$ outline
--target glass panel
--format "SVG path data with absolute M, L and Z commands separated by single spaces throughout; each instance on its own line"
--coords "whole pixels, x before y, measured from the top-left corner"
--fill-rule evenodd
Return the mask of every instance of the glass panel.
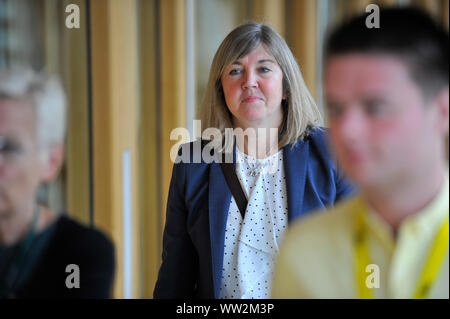
M 45 71 L 59 76 L 65 88 L 69 107 L 68 113 L 69 117 L 68 124 L 66 155 L 66 160 L 57 179 L 48 185 L 42 185 L 38 192 L 38 200 L 46 204 L 55 212 L 62 212 L 70 210 L 67 201 L 68 179 L 70 175 L 68 169 L 67 161 L 71 160 L 70 156 L 75 155 L 80 159 L 80 154 L 86 154 L 81 159 L 85 171 L 77 170 L 76 174 L 83 176 L 88 173 L 88 146 L 86 129 L 87 117 L 78 116 L 76 125 L 71 125 L 70 117 L 75 114 L 87 114 L 87 99 L 86 88 L 82 90 L 76 89 L 87 85 L 86 75 L 86 42 L 76 38 L 75 32 L 82 33 L 86 32 L 85 18 L 81 18 L 81 25 L 79 30 L 70 30 L 66 28 L 64 23 L 66 15 L 64 7 L 71 2 L 56 0 L 0 0 L 0 68 L 19 66 L 29 66 L 38 71 Z M 89 183 L 75 183 L 78 191 L 78 197 L 85 201 L 89 198 Z M 88 222 L 89 215 L 88 202 L 85 207 L 81 213 L 78 209 L 74 215 L 85 214 L 87 218 L 80 218 Z M 85 3 L 82 1 L 70 1 L 77 3 Z M 84 192 L 88 196 L 81 196 Z
M 0 0 L 0 67 L 5 67 L 26 64 L 38 69 L 42 68 L 44 63 L 42 41 L 43 37 L 42 28 L 36 27 L 40 25 L 40 10 L 43 1 L 21 0 Z
M 228 33 L 239 24 L 245 22 L 249 16 L 249 5 L 248 1 L 236 0 L 197 0 L 195 9 L 196 21 L 195 47 L 196 49 L 196 78 L 197 82 L 196 93 L 196 118 L 199 118 L 200 104 L 207 84 L 210 68 L 214 55 L 220 44 Z

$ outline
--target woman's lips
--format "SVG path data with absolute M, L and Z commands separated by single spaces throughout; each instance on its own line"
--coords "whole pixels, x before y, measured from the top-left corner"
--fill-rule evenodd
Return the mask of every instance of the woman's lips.
M 260 97 L 254 96 L 249 96 L 245 98 L 241 101 L 244 103 L 249 103 L 256 102 L 262 100 Z

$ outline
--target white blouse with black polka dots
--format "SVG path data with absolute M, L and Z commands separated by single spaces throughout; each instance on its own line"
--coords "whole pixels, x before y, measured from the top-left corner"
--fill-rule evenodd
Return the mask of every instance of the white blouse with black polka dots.
M 281 241 L 287 229 L 288 220 L 287 197 L 282 150 L 264 159 L 257 159 L 249 156 L 236 149 L 236 173 L 248 200 L 244 222 L 233 196 L 230 204 L 225 233 L 225 240 L 223 264 L 220 293 L 220 298 L 228 298 L 232 299 L 239 298 L 270 298 L 273 272 Z

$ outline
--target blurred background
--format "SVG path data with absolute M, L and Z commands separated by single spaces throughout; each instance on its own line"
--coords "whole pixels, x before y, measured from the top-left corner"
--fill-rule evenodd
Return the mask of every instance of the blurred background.
M 193 120 L 198 118 L 199 105 L 206 85 L 213 56 L 221 41 L 234 27 L 248 20 L 262 21 L 270 24 L 284 37 L 297 59 L 308 86 L 323 112 L 322 84 L 322 46 L 327 29 L 356 13 L 363 12 L 368 4 L 373 3 L 383 6 L 418 6 L 429 11 L 448 28 L 449 8 L 448 0 L 218 0 L 0 0 L 0 68 L 25 64 L 60 75 L 68 95 L 69 107 L 68 132 L 66 142 L 66 161 L 58 179 L 49 185 L 43 185 L 39 195 L 53 210 L 70 215 L 88 225 L 94 225 L 112 237 L 116 247 L 117 267 L 114 291 L 115 298 L 151 298 L 161 259 L 162 235 L 165 219 L 165 209 L 172 168 L 170 150 L 178 140 L 170 140 L 170 132 L 177 127 L 186 127 L 193 137 Z M 79 28 L 66 28 L 66 19 L 71 13 L 65 10 L 70 3 L 79 7 L 80 23 Z

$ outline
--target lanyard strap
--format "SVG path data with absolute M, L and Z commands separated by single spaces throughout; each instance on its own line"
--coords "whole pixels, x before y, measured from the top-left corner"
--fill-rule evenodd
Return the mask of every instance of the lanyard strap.
M 357 214 L 355 222 L 355 229 L 356 227 L 354 250 L 355 248 L 355 257 L 356 281 L 360 299 L 372 299 L 373 297 L 372 289 L 369 289 L 366 283 L 367 276 L 366 267 L 371 263 L 370 258 L 368 254 L 367 243 L 365 233 L 364 216 L 361 212 L 361 209 Z
M 440 269 L 449 246 L 449 218 L 448 216 L 442 224 L 432 244 L 431 249 L 422 272 L 415 288 L 413 298 L 418 299 L 423 299 L 427 298 L 432 287 L 439 274 Z M 374 298 L 373 293 L 366 283 L 367 274 L 366 267 L 371 263 L 368 251 L 364 220 L 364 208 L 360 204 L 359 206 L 355 221 L 355 242 L 354 246 L 355 260 L 355 277 L 359 298 L 364 299 L 370 299 Z
M 426 263 L 422 275 L 417 283 L 417 287 L 413 299 L 424 299 L 428 297 L 431 288 L 438 275 L 445 255 L 448 250 L 449 244 L 449 218 L 448 216 L 440 228 L 438 233 L 433 244 L 433 246 Z

